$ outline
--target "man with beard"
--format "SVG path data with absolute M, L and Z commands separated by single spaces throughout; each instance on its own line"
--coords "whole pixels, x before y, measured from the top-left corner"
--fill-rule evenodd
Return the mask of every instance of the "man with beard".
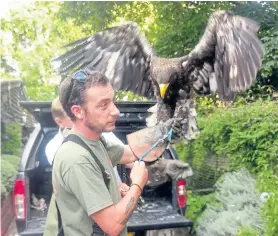
M 72 121 L 65 112 L 60 102 L 59 97 L 57 97 L 52 101 L 51 106 L 51 112 L 53 119 L 57 125 L 59 127 L 58 132 L 49 142 L 46 146 L 45 153 L 48 161 L 50 165 L 52 165 L 55 154 L 59 147 L 62 143 L 64 139 L 68 134 L 70 129 L 71 129 L 73 124 Z M 114 142 L 119 144 L 120 145 L 125 145 L 112 133 L 114 132 L 105 132 L 102 134 L 104 138 L 109 140 L 109 142 Z M 119 184 L 119 189 L 124 188 L 126 189 L 121 180 L 116 166 L 115 165 L 114 170 L 117 180 Z
M 81 75 L 77 73 L 71 78 L 64 81 L 61 85 L 59 93 L 59 97 L 64 110 L 73 122 L 73 127 L 69 135 L 74 134 L 83 140 L 89 147 L 105 169 L 109 179 L 109 184 L 105 183 L 102 171 L 98 163 L 86 149 L 76 143 L 69 141 L 65 142 L 61 145 L 56 153 L 53 165 L 53 189 L 63 228 L 63 235 L 98 235 L 96 233 L 102 231 L 99 235 L 103 235 L 104 232 L 110 235 L 126 235 L 126 223 L 134 208 L 144 186 L 147 180 L 147 171 L 143 162 L 139 163 L 135 163 L 131 173 L 131 177 L 133 184 L 127 192 L 125 196 L 121 198 L 113 168 L 119 162 L 123 164 L 134 162 L 136 160 L 131 151 L 123 146 L 115 144 L 101 138 L 102 132 L 111 132 L 115 127 L 115 122 L 118 115 L 119 111 L 115 106 L 113 101 L 114 97 L 114 91 L 107 78 L 101 74 L 97 72 L 88 75 L 80 71 Z
M 62 106 L 60 102 L 59 96 L 52 101 L 51 106 L 51 110 L 52 116 L 55 122 L 59 128 L 58 132 L 51 141 L 47 144 L 45 152 L 48 160 L 49 164 L 52 165 L 55 154 L 60 146 L 63 142 L 64 138 L 68 135 L 73 124 L 71 120 L 67 115 Z M 55 196 L 53 195 L 50 202 L 49 207 L 46 223 L 44 230 L 44 236 L 50 236 L 57 235 L 58 229 L 58 215 L 56 206 L 55 201 Z M 129 186 L 122 182 L 117 169 L 117 165 L 112 169 L 114 170 L 118 185 L 118 188 L 120 192 L 122 197 L 125 196 L 126 192 L 129 190 Z M 103 137 L 111 143 L 121 145 L 125 145 L 111 132 L 103 132 Z
M 70 78 L 63 81 L 59 90 L 59 97 L 64 110 L 73 122 L 73 127 L 70 134 L 59 148 L 55 156 L 52 173 L 53 189 L 56 199 L 56 204 L 58 212 L 59 230 L 58 235 L 77 236 L 82 235 L 96 235 L 127 236 L 126 224 L 136 205 L 137 201 L 148 178 L 148 173 L 143 161 L 139 163 L 131 150 L 128 146 L 119 145 L 103 138 L 102 132 L 111 132 L 115 127 L 115 122 L 119 112 L 114 103 L 114 91 L 108 79 L 102 73 L 91 71 L 78 71 Z M 112 168 L 118 163 L 125 164 L 134 163 L 130 176 L 132 183 L 129 189 L 122 197 L 118 188 L 116 178 Z M 74 136 L 74 140 L 70 139 Z M 55 231 L 53 235 L 57 235 Z

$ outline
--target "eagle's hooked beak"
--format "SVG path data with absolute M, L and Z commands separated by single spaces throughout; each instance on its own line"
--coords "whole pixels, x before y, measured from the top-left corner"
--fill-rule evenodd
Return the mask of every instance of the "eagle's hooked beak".
M 165 84 L 159 84 L 160 92 L 161 97 L 164 98 L 168 87 L 169 85 L 169 83 Z

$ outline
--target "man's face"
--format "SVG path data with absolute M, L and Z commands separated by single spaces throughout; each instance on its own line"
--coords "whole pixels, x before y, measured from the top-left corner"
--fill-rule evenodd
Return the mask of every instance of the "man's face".
M 86 91 L 86 96 L 84 109 L 85 115 L 84 124 L 92 131 L 101 133 L 103 132 L 107 132 L 111 131 L 115 129 L 115 124 L 117 117 L 120 113 L 114 103 L 114 91 L 110 83 L 106 85 L 97 85 L 93 86 Z

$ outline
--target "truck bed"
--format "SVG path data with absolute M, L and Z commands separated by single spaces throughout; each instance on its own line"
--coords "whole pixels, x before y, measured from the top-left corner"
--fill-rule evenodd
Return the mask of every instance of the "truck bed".
M 127 225 L 128 227 L 128 231 L 131 232 L 141 231 L 148 230 L 161 229 L 181 227 L 193 227 L 193 222 L 187 219 L 173 209 L 171 202 L 167 201 L 168 200 L 161 198 L 163 199 L 143 199 L 147 202 L 142 206 L 136 208 L 131 217 Z
M 145 204 L 141 206 L 136 208 L 128 222 L 127 226 L 128 228 L 128 232 L 134 232 L 150 230 L 159 229 L 173 228 L 184 227 L 193 227 L 193 222 L 187 219 L 173 209 L 171 202 L 170 202 L 163 198 L 159 199 L 145 199 Z M 32 219 L 27 222 L 27 226 L 23 233 L 22 231 L 20 235 L 27 236 L 43 236 L 44 227 L 46 222 L 46 216 L 47 212 L 42 212 L 32 211 Z

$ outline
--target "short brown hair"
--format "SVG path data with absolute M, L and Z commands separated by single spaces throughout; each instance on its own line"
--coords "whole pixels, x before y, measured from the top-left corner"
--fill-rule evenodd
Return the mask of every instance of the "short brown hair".
M 105 85 L 109 83 L 109 79 L 104 75 L 101 73 L 97 71 L 91 71 L 88 75 L 87 80 L 84 82 L 80 82 L 75 79 L 72 79 L 72 77 L 69 77 L 62 81 L 59 88 L 59 93 L 60 101 L 65 112 L 74 122 L 76 119 L 70 108 L 74 105 L 79 105 L 83 107 L 84 107 L 85 103 L 85 94 L 86 90 L 95 85 Z
M 60 117 L 60 118 L 64 118 L 66 115 L 66 114 L 63 108 L 59 99 L 59 97 L 55 98 L 52 102 L 51 107 L 51 111 L 53 119 L 55 120 L 55 118 Z

